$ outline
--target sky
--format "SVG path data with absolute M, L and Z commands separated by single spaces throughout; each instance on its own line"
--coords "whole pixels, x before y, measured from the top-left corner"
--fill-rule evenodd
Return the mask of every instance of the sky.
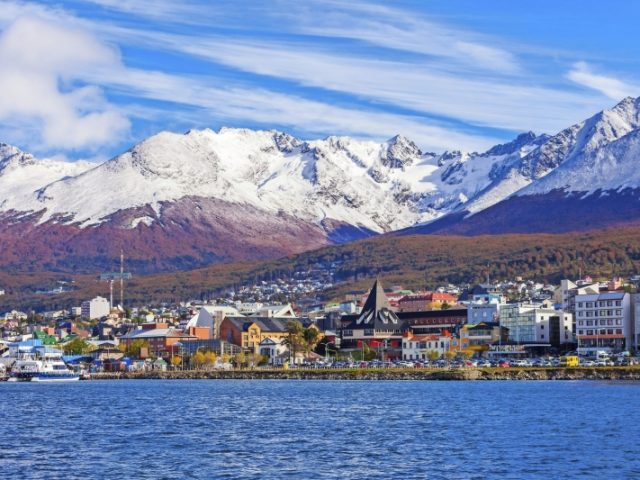
M 400 0 L 393 2 L 317 0 L 298 1 L 94 0 L 28 1 L 0 0 L 0 140 L 42 157 L 105 160 L 160 130 L 182 132 L 191 129 L 231 127 L 284 130 L 305 140 L 339 134 L 383 141 L 399 133 L 413 140 L 425 151 L 463 150 L 482 151 L 526 131 L 553 134 L 629 96 L 640 96 L 640 36 L 636 24 L 640 14 L 640 2 L 575 0 L 523 2 L 508 0 Z

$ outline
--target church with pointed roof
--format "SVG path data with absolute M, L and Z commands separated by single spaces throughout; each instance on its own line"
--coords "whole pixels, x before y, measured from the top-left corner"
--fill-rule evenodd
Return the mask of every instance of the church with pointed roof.
M 367 298 L 360 314 L 343 316 L 342 348 L 362 348 L 366 345 L 371 348 L 384 348 L 390 357 L 399 356 L 402 344 L 403 322 L 391 308 L 383 287 L 379 279 L 376 279 Z

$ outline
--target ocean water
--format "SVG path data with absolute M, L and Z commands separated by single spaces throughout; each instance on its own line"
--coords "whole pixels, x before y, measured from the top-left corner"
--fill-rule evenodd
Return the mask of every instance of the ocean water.
M 0 383 L 0 479 L 27 478 L 58 479 L 172 479 L 176 478 L 231 479 L 380 479 L 591 478 L 640 478 L 640 383 L 577 382 L 358 382 L 336 381 L 164 381 L 144 380 L 136 381 L 104 381 L 51 384 Z

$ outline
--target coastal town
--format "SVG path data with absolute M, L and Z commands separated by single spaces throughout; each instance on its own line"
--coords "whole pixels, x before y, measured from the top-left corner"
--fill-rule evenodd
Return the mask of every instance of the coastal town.
M 179 305 L 124 307 L 114 301 L 113 288 L 109 299 L 97 296 L 70 310 L 35 312 L 8 311 L 0 316 L 0 375 L 5 379 L 67 379 L 68 372 L 75 372 L 80 379 L 106 372 L 131 372 L 207 370 L 325 368 L 429 368 L 607 366 L 635 364 L 640 338 L 640 297 L 636 277 L 626 280 L 619 278 L 597 281 L 587 276 L 577 281 L 563 279 L 558 286 L 521 280 L 460 287 L 449 285 L 430 291 L 411 291 L 394 284 L 386 288 L 378 277 L 368 291 L 352 291 L 336 302 L 267 303 L 260 300 L 282 292 L 282 282 L 277 281 L 241 288 L 233 297 L 212 302 L 185 302 Z M 308 281 L 297 288 L 307 296 L 312 289 Z

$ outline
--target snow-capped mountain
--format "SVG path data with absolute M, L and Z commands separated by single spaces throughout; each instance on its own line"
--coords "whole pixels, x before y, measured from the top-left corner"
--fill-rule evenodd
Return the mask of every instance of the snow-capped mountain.
M 611 109 L 603 111 L 548 138 L 497 178 L 487 189 L 457 212 L 418 228 L 422 232 L 448 231 L 459 233 L 499 233 L 508 232 L 567 231 L 637 223 L 640 219 L 640 99 L 628 97 Z
M 40 212 L 38 222 L 45 223 L 54 219 L 84 228 L 110 221 L 111 216 L 124 210 L 150 207 L 154 214 L 132 219 L 126 227 L 134 228 L 141 222 L 147 225 L 161 218 L 163 205 L 186 198 L 214 199 L 237 205 L 250 206 L 271 215 L 286 214 L 306 222 L 318 225 L 338 223 L 377 233 L 387 232 L 436 218 L 465 202 L 484 189 L 505 165 L 515 163 L 540 140 L 532 134 L 524 134 L 510 144 L 499 146 L 484 154 L 448 152 L 442 155 L 424 153 L 410 140 L 399 135 L 383 143 L 357 140 L 346 137 L 331 137 L 321 140 L 305 142 L 280 132 L 222 128 L 219 132 L 191 130 L 184 135 L 164 132 L 147 139 L 127 152 L 93 168 L 78 166 L 79 174 L 68 173 L 75 164 L 68 164 L 66 170 L 56 163 L 40 162 L 25 154 L 36 173 L 29 172 L 32 178 L 27 185 L 9 176 L 6 180 L 14 188 L 4 201 L 2 211 Z M 60 170 L 61 178 L 52 178 L 56 169 Z M 8 173 L 1 170 L 0 181 Z
M 629 99 L 553 136 L 525 133 L 510 142 L 479 153 L 452 151 L 441 154 L 422 152 L 414 142 L 399 135 L 383 143 L 336 136 L 307 142 L 281 132 L 240 129 L 192 130 L 184 134 L 165 132 L 152 136 L 126 152 L 101 164 L 40 160 L 9 145 L 0 145 L 0 244 L 9 254 L 0 263 L 16 266 L 26 258 L 37 263 L 29 248 L 42 253 L 43 263 L 58 268 L 75 268 L 88 264 L 107 267 L 123 244 L 140 269 L 149 271 L 196 266 L 219 261 L 274 257 L 373 234 L 405 229 L 410 232 L 498 233 L 502 231 L 548 231 L 550 207 L 540 200 L 549 195 L 557 208 L 559 199 L 571 198 L 573 212 L 582 211 L 574 203 L 589 193 L 606 191 L 608 202 L 614 201 L 614 193 L 639 187 L 640 175 L 636 171 L 640 117 L 640 100 Z

